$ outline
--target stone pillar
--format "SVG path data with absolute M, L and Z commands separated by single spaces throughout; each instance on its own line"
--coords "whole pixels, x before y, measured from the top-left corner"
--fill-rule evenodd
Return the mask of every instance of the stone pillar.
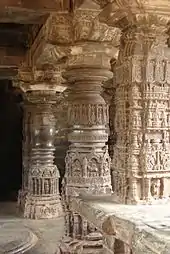
M 68 113 L 68 123 L 70 128 L 68 136 L 68 140 L 70 143 L 65 162 L 66 162 L 65 185 L 64 191 L 66 210 L 66 226 L 67 236 L 79 240 L 86 239 L 87 235 L 95 231 L 94 227 L 90 225 L 82 218 L 78 214 L 70 212 L 71 207 L 70 206 L 72 198 L 73 198 L 79 195 L 107 195 L 111 193 L 110 160 L 106 143 L 108 140 L 108 135 L 106 131 L 106 127 L 108 123 L 108 106 L 101 95 L 101 90 L 102 82 L 113 76 L 110 70 L 109 55 L 106 54 L 110 49 L 97 43 L 89 43 L 81 46 L 82 55 L 74 55 L 70 57 L 67 70 L 64 75 L 70 85 Z M 76 52 L 77 47 L 75 46 L 72 50 Z M 93 52 L 94 46 L 96 51 Z M 63 249 L 61 253 L 65 253 Z M 96 239 L 97 242 L 99 234 Z
M 55 149 L 54 145 L 56 130 L 55 106 L 57 98 L 56 91 L 61 92 L 66 88 L 60 84 L 61 78 L 59 78 L 60 69 L 50 67 L 46 68 L 44 65 L 44 68 L 29 73 L 27 81 L 20 83 L 21 88 L 24 90 L 26 99 L 25 107 L 24 130 L 24 136 L 25 136 L 23 148 L 23 162 L 24 166 L 23 171 L 23 183 L 21 193 L 25 195 L 19 195 L 19 204 L 20 204 L 25 218 L 37 219 L 54 218 L 62 215 L 62 207 L 59 192 L 59 172 L 57 167 L 54 163 L 54 153 Z M 26 76 L 23 70 L 23 74 L 21 71 L 19 77 L 23 82 L 23 76 Z
M 165 26 L 164 20 L 155 17 L 153 26 L 151 26 L 149 16 L 146 20 L 141 16 L 136 27 L 130 27 L 122 33 L 120 51 L 117 63 L 117 85 L 115 101 L 116 106 L 115 129 L 117 137 L 114 149 L 114 157 L 112 162 L 114 175 L 114 191 L 117 199 L 121 202 L 126 203 L 132 203 L 161 202 L 161 199 L 165 197 L 165 188 L 166 190 L 166 196 L 170 196 L 170 190 L 169 186 L 170 178 L 169 172 L 170 144 L 169 133 L 170 135 L 169 116 L 169 69 L 170 51 L 166 43 L 167 37 L 164 32 Z
M 32 105 L 32 109 L 30 117 L 31 121 L 31 145 L 32 145 L 31 149 L 29 166 L 28 179 L 28 193 L 26 197 L 26 200 L 24 213 L 24 217 L 29 218 L 37 219 L 42 218 L 52 218 L 60 216 L 62 213 L 59 191 L 59 173 L 57 167 L 54 163 L 54 153 L 55 149 L 54 145 L 55 133 L 55 120 L 54 113 L 52 108 L 55 101 L 55 91 L 46 91 L 41 90 L 37 91 L 31 91 L 27 92 L 27 97 Z

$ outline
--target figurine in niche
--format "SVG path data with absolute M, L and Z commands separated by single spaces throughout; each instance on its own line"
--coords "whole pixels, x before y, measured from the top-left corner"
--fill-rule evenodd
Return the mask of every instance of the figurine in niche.
M 165 111 L 162 111 L 161 116 L 161 127 L 166 127 L 167 125 L 167 117 Z
M 106 159 L 103 164 L 103 174 L 106 175 L 110 170 L 109 163 L 109 159 Z
M 79 160 L 77 159 L 73 161 L 72 166 L 72 172 L 73 176 L 77 176 L 76 177 L 81 175 L 81 164 Z
M 150 171 L 155 169 L 155 163 L 156 161 L 155 154 L 149 154 L 151 155 L 147 155 L 147 169 Z
M 98 176 L 98 168 L 96 159 L 91 159 L 91 160 L 88 166 L 88 170 L 89 176 L 93 177 Z
M 151 182 L 151 194 L 153 198 L 157 199 L 161 197 L 161 183 L 160 179 L 152 179 Z
M 73 226 L 73 233 L 74 237 L 78 237 L 80 234 L 79 229 L 80 229 L 79 225 L 80 226 L 79 218 L 80 216 L 76 214 L 74 214 L 73 217 L 73 223 L 74 221 Z
M 87 226 L 87 230 L 88 234 L 92 233 L 96 231 L 95 227 L 90 223 L 88 223 Z
M 50 194 L 50 190 L 49 179 L 45 179 L 44 182 L 44 190 L 45 194 Z

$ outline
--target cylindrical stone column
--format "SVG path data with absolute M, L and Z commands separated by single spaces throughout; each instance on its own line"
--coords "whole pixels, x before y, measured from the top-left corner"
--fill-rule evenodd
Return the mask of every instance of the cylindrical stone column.
M 69 103 L 68 110 L 68 123 L 69 127 L 68 140 L 70 144 L 66 157 L 65 190 L 65 201 L 67 209 L 66 213 L 67 217 L 66 219 L 67 235 L 73 238 L 80 239 L 84 238 L 84 232 L 90 233 L 96 230 L 87 223 L 85 224 L 83 219 L 75 213 L 69 212 L 72 198 L 79 195 L 107 195 L 111 193 L 110 159 L 108 152 L 108 148 L 106 144 L 108 140 L 108 134 L 106 130 L 109 118 L 108 113 L 108 106 L 101 95 L 101 90 L 102 82 L 113 76 L 110 70 L 109 56 L 107 54 L 107 48 L 101 46 L 101 44 L 95 44 L 96 53 L 92 53 L 92 46 L 90 43 L 85 46 L 83 44 L 83 55 L 70 57 L 67 70 L 64 75 L 70 85 Z
M 20 194 L 21 200 L 20 205 L 22 202 L 22 210 L 25 218 L 37 219 L 54 218 L 62 215 L 62 208 L 59 191 L 59 172 L 57 167 L 54 162 L 55 144 L 54 146 L 56 131 L 56 121 L 55 108 L 57 97 L 56 92 L 61 92 L 65 90 L 65 86 L 62 85 L 61 70 L 60 66 L 53 67 L 44 65 L 41 69 L 37 69 L 33 71 L 29 69 L 21 69 L 18 76 L 20 86 L 25 93 L 26 100 L 25 107 L 24 129 L 23 154 L 23 184 L 21 193 L 25 193 L 24 200 Z
M 29 218 L 37 219 L 42 218 L 52 218 L 57 217 L 62 214 L 62 208 L 60 200 L 59 189 L 59 173 L 57 167 L 54 163 L 54 153 L 55 149 L 54 145 L 55 133 L 55 118 L 52 106 L 55 102 L 55 91 L 41 91 L 31 91 L 27 92 L 27 97 L 32 105 L 32 109 L 30 117 L 32 122 L 31 127 L 31 143 L 32 145 L 30 155 L 28 178 L 28 193 L 26 199 L 24 214 L 24 217 Z

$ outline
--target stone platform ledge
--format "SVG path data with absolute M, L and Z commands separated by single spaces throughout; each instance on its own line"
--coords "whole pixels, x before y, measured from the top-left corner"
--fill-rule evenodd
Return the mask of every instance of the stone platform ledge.
M 162 205 L 122 205 L 114 203 L 112 196 L 109 201 L 109 197 L 98 197 L 82 196 L 84 197 L 79 197 L 72 200 L 71 209 L 79 214 L 90 222 L 103 233 L 108 236 L 114 237 L 122 241 L 129 246 L 132 250 L 133 254 L 170 254 L 170 204 Z

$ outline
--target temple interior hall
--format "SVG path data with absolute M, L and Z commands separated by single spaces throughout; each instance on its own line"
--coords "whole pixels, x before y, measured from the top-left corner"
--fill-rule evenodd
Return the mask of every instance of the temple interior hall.
M 20 0 L 0 0 L 0 254 L 170 254 L 170 0 Z

